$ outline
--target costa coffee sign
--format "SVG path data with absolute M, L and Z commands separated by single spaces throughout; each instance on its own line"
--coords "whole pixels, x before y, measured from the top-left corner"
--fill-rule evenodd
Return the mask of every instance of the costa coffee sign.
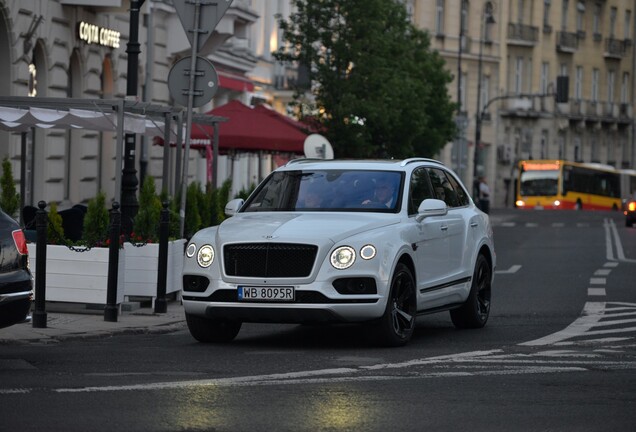
M 84 41 L 89 44 L 95 44 L 115 48 L 119 48 L 120 42 L 120 32 L 111 29 L 100 27 L 96 25 L 84 22 L 80 22 L 78 26 L 78 35 L 79 39 Z

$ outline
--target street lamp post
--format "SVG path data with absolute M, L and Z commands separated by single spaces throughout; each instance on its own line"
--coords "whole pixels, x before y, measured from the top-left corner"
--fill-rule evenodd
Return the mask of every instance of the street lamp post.
M 473 163 L 473 168 L 474 184 L 477 184 L 479 162 L 481 142 L 482 108 L 481 105 L 482 78 L 483 48 L 484 38 L 485 40 L 486 25 L 492 24 L 495 22 L 493 17 L 494 7 L 493 2 L 487 1 L 484 5 L 481 18 L 479 49 L 478 59 L 477 98 L 475 133 L 475 141 Z
M 129 234 L 132 229 L 132 222 L 138 210 L 138 202 L 136 196 L 136 192 L 138 183 L 135 166 L 136 138 L 135 134 L 125 134 L 124 159 L 124 163 L 121 182 L 121 199 L 122 229 L 125 234 Z M 138 79 L 138 69 L 140 48 L 140 44 L 138 40 L 139 32 L 139 18 L 140 10 L 145 0 L 131 0 L 130 5 L 130 22 L 129 39 L 126 51 L 128 55 L 127 72 L 127 99 L 135 99 L 137 95 Z

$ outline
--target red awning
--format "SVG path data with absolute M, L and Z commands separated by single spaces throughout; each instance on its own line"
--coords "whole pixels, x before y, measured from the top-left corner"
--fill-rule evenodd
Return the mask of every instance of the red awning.
M 219 151 L 226 151 L 231 149 L 240 150 L 256 150 L 290 152 L 302 154 L 304 150 L 304 140 L 308 136 L 278 113 L 266 112 L 267 108 L 250 108 L 239 101 L 234 100 L 207 113 L 216 116 L 227 117 L 228 121 L 219 125 Z M 191 146 L 197 146 L 210 145 L 214 129 L 210 126 L 193 124 L 191 135 Z
M 219 71 L 217 74 L 219 79 L 219 87 L 228 89 L 240 92 L 245 92 L 243 91 L 252 92 L 254 89 L 254 84 L 250 80 L 246 78 L 229 75 L 223 72 Z

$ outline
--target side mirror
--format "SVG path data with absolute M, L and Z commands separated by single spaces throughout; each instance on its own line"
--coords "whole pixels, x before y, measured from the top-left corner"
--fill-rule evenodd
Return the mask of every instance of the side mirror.
M 418 208 L 418 213 L 415 219 L 419 222 L 423 220 L 424 218 L 434 216 L 445 216 L 448 212 L 448 208 L 445 202 L 441 200 L 437 199 L 427 199 L 422 202 Z
M 244 200 L 240 198 L 236 198 L 238 199 L 234 199 L 227 203 L 224 209 L 224 212 L 226 216 L 230 217 L 237 213 L 240 209 L 244 203 Z

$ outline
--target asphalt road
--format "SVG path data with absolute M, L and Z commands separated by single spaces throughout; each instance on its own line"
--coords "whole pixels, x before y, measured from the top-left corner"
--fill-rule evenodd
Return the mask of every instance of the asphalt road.
M 196 344 L 185 329 L 163 335 L 129 335 L 46 344 L 0 346 L 0 431 L 116 431 L 386 431 L 459 430 L 482 431 L 632 431 L 636 422 L 636 229 L 625 228 L 621 214 L 610 212 L 495 211 L 493 213 L 498 263 L 490 323 L 482 330 L 454 330 L 447 313 L 421 317 L 411 344 L 400 349 L 379 349 L 366 342 L 363 328 L 352 326 L 325 327 L 245 324 L 235 342 L 225 345 Z

